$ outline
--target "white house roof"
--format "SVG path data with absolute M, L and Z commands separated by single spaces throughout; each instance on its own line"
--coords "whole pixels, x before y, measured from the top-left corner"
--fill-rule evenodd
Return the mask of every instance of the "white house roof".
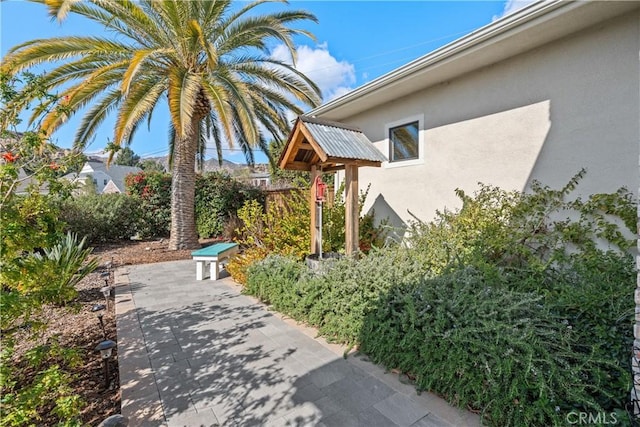
M 79 174 L 68 174 L 63 177 L 72 180 L 81 177 L 100 172 L 108 176 L 111 180 L 121 192 L 125 192 L 125 177 L 130 174 L 134 174 L 140 172 L 140 168 L 136 167 L 116 165 L 107 165 L 106 163 L 94 161 L 86 162 Z
M 640 2 L 634 1 L 553 1 L 538 1 L 514 13 L 508 15 L 378 78 L 340 97 L 326 103 L 306 113 L 310 116 L 317 116 L 330 120 L 340 121 L 374 107 L 410 94 L 422 89 L 447 81 L 464 74 L 542 45 L 611 18 L 639 8 Z
M 109 175 L 116 185 L 122 190 L 124 190 L 124 185 L 124 181 L 126 176 L 133 173 L 137 173 L 141 171 L 141 169 L 137 167 L 116 165 L 115 164 L 107 165 L 106 163 L 98 162 L 88 162 L 94 171 L 99 171 L 103 172 L 107 175 Z M 122 183 L 123 185 L 121 188 L 120 183 Z

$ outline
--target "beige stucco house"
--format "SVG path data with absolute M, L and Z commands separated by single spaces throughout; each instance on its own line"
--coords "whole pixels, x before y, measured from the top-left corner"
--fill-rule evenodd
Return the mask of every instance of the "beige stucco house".
M 411 218 L 409 211 L 424 220 L 432 219 L 437 209 L 459 207 L 454 191 L 457 187 L 473 193 L 479 181 L 506 189 L 526 190 L 534 178 L 550 186 L 562 186 L 583 167 L 588 171 L 577 192 L 584 195 L 597 192 L 611 192 L 622 186 L 637 192 L 639 180 L 640 99 L 640 2 L 579 2 L 552 1 L 536 3 L 494 22 L 311 111 L 309 115 L 358 127 L 389 160 L 379 168 L 360 168 L 360 187 L 372 183 L 365 211 L 374 206 L 378 218 L 388 217 L 398 226 Z

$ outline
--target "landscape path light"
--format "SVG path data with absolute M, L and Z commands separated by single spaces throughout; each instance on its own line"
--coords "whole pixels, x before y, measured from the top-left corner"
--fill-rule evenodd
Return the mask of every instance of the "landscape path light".
M 115 342 L 111 340 L 104 340 L 95 347 L 95 351 L 100 353 L 104 368 L 104 384 L 105 388 L 109 388 L 109 358 L 111 357 L 113 349 L 117 346 Z
M 106 334 L 106 332 L 103 319 L 103 312 L 101 312 L 107 308 L 104 304 L 97 304 L 92 307 L 91 311 L 95 313 L 97 318 L 98 318 L 103 335 L 103 337 L 105 340 L 107 339 Z
M 100 290 L 101 292 L 105 298 L 107 309 L 109 306 L 109 299 L 111 292 L 111 287 L 107 286 L 100 288 Z

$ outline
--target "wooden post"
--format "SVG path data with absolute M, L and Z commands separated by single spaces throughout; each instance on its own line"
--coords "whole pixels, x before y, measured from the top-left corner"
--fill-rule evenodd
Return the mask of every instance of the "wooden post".
M 346 255 L 351 256 L 357 254 L 359 249 L 359 219 L 358 169 L 358 165 L 345 165 L 345 231 Z
M 317 225 L 318 217 L 317 219 L 316 200 L 316 190 L 315 185 L 316 177 L 321 174 L 316 165 L 311 165 L 311 183 L 309 204 L 310 218 L 311 218 L 310 225 L 310 234 L 311 238 L 310 249 L 310 254 L 320 253 L 318 246 L 317 229 Z

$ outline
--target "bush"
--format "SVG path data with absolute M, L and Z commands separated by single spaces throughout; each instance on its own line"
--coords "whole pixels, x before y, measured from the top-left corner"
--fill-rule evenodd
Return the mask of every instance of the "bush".
M 226 268 L 231 277 L 237 282 L 243 284 L 247 283 L 247 276 L 249 267 L 250 267 L 257 262 L 264 259 L 268 255 L 267 251 L 259 247 L 251 247 L 243 251 L 243 252 L 232 257 Z
M 295 258 L 272 255 L 250 267 L 248 271 L 245 291 L 271 304 L 278 310 L 318 328 L 322 334 L 332 341 L 354 345 L 358 340 L 364 315 L 373 305 L 380 294 L 386 292 L 392 285 L 418 279 L 426 274 L 421 265 L 413 260 L 409 251 L 401 248 L 373 249 L 369 256 L 364 256 L 359 260 L 345 258 L 332 261 L 331 267 L 321 274 L 316 274 L 308 270 L 304 264 Z
M 43 422 L 41 414 L 43 408 L 50 408 L 61 426 L 80 426 L 80 412 L 85 404 L 78 395 L 74 394 L 70 384 L 82 361 L 76 349 L 63 349 L 56 340 L 46 345 L 36 347 L 28 351 L 21 364 L 16 364 L 12 359 L 13 345 L 4 345 L 0 354 L 0 389 L 2 393 L 0 399 L 0 427 L 6 427 L 31 426 Z M 27 376 L 19 376 L 17 372 L 26 372 Z
M 344 189 L 344 182 L 337 189 L 334 203 L 324 205 L 323 214 L 323 252 L 344 252 L 345 244 L 345 215 L 346 210 L 345 201 L 343 197 Z M 359 194 L 359 250 L 366 254 L 373 247 L 380 247 L 384 245 L 388 233 L 387 232 L 388 220 L 383 220 L 380 224 L 375 225 L 375 212 L 372 210 L 364 215 L 362 215 L 362 210 L 367 198 L 370 186 L 367 189 Z
M 485 186 L 472 198 L 458 191 L 464 202 L 461 210 L 442 212 L 434 223 L 415 222 L 409 245 L 395 249 L 375 249 L 359 260 L 340 259 L 320 274 L 310 272 L 304 265 L 292 258 L 268 257 L 248 269 L 246 291 L 273 305 L 276 309 L 318 328 L 321 334 L 334 341 L 360 345 L 361 350 L 391 369 L 398 369 L 414 379 L 418 389 L 434 391 L 456 405 L 481 410 L 485 423 L 495 426 L 531 426 L 566 425 L 566 415 L 572 411 L 617 413 L 621 421 L 631 382 L 629 361 L 633 337 L 635 270 L 633 258 L 628 252 L 630 231 L 623 228 L 634 218 L 634 201 L 626 191 L 565 201 L 580 180 L 581 173 L 560 191 L 535 184 L 531 194 L 512 193 Z
M 81 402 L 70 386 L 70 371 L 79 367 L 71 355 L 75 350 L 51 346 L 37 350 L 44 356 L 26 355 L 27 363 L 20 366 L 11 358 L 16 332 L 35 325 L 34 332 L 46 327 L 45 323 L 32 321 L 35 315 L 42 314 L 46 304 L 68 304 L 77 292 L 74 285 L 96 267 L 98 261 L 89 259 L 90 250 L 84 248 L 84 241 L 78 242 L 76 236 L 69 235 L 65 238 L 61 235 L 60 202 L 70 195 L 71 185 L 59 177 L 77 165 L 81 156 L 77 154 L 60 156 L 59 148 L 45 141 L 45 135 L 39 129 L 39 120 L 54 109 L 63 112 L 66 107 L 58 102 L 57 97 L 46 92 L 46 86 L 40 78 L 26 72 L 21 78 L 0 73 L 0 130 L 2 158 L 0 162 L 0 222 L 2 229 L 2 243 L 0 247 L 0 387 L 0 426 L 30 425 L 43 424 L 42 414 L 48 416 L 59 425 L 77 425 Z M 30 103 L 34 105 L 33 126 L 18 133 L 19 116 Z M 33 339 L 29 336 L 20 339 Z
M 212 172 L 199 176 L 196 180 L 196 223 L 198 234 L 203 238 L 222 235 L 227 223 L 248 200 L 254 200 L 260 204 L 264 204 L 264 193 L 258 188 L 233 179 L 228 174 L 220 172 Z
M 67 231 L 73 232 L 86 237 L 89 242 L 110 242 L 128 239 L 137 234 L 139 227 L 142 207 L 137 199 L 123 194 L 103 194 L 101 195 L 83 195 L 66 202 L 63 208 L 62 220 L 66 223 Z
M 628 393 L 628 374 L 619 360 L 599 354 L 596 348 L 605 343 L 593 338 L 585 340 L 587 331 L 581 331 L 553 310 L 540 293 L 516 291 L 496 286 L 478 271 L 470 269 L 457 271 L 409 285 L 394 286 L 388 294 L 381 296 L 376 308 L 367 314 L 361 336 L 361 349 L 375 361 L 410 374 L 419 390 L 429 390 L 445 396 L 451 402 L 459 406 L 482 410 L 485 422 L 497 426 L 534 426 L 565 425 L 567 413 L 575 409 L 587 412 L 612 411 L 612 407 L 602 405 L 599 397 L 617 393 L 620 398 Z M 626 390 L 615 390 L 611 382 L 618 382 L 616 377 L 626 377 Z
M 242 227 L 237 230 L 239 237 L 237 241 L 249 248 L 259 248 L 246 257 L 237 257 L 230 262 L 229 266 L 232 277 L 240 283 L 245 283 L 246 268 L 251 265 L 250 261 L 256 262 L 269 254 L 277 254 L 301 260 L 309 253 L 311 240 L 309 202 L 309 194 L 307 190 L 300 189 L 289 192 L 283 202 L 270 204 L 266 212 L 257 201 L 248 201 L 238 212 L 238 217 L 242 222 Z M 323 252 L 344 252 L 345 238 L 345 202 L 338 196 L 332 205 L 323 205 Z M 380 247 L 385 243 L 385 222 L 379 225 L 374 225 L 374 216 L 372 212 L 360 218 L 360 248 L 365 254 L 373 247 Z M 364 204 L 369 190 L 360 194 L 360 207 Z M 260 258 L 257 254 L 264 254 Z
M 235 281 L 245 284 L 247 269 L 254 263 L 262 259 L 271 253 L 287 256 L 300 260 L 309 252 L 310 242 L 308 199 L 303 191 L 298 192 L 292 191 L 285 204 L 271 204 L 265 213 L 262 204 L 255 200 L 248 200 L 237 213 L 237 217 L 242 221 L 242 227 L 236 231 L 240 237 L 236 240 L 246 248 L 244 254 L 232 258 L 228 265 L 228 270 Z
M 195 201 L 196 229 L 201 238 L 223 235 L 227 223 L 247 200 L 257 200 L 259 204 L 264 202 L 264 195 L 259 188 L 239 182 L 223 172 L 213 172 L 196 176 Z M 139 229 L 141 237 L 164 236 L 169 236 L 171 221 L 171 175 L 167 173 L 155 172 L 140 172 L 126 177 L 127 193 L 138 198 L 141 206 L 142 218 Z
M 140 211 L 140 220 L 138 228 L 139 236 L 144 237 L 162 236 L 164 237 L 169 235 L 171 223 L 171 175 L 165 173 L 153 171 L 150 172 L 145 171 L 135 174 L 130 174 L 125 179 L 127 193 L 139 201 Z

